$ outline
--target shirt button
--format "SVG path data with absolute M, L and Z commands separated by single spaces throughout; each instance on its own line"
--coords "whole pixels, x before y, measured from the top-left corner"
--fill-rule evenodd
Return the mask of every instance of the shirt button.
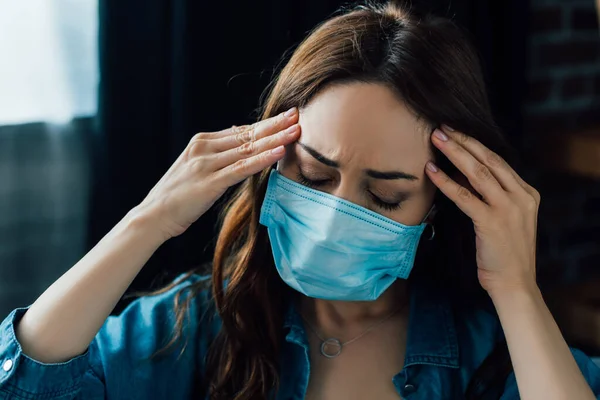
M 3 364 L 2 369 L 6 372 L 10 371 L 13 365 L 13 361 L 9 359 L 7 359 Z
M 405 392 L 408 394 L 412 393 L 416 391 L 416 389 L 415 385 L 411 384 L 406 384 L 404 387 Z

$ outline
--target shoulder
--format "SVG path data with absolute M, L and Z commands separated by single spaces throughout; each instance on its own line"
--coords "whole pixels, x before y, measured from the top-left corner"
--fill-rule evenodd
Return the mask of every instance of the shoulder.
M 117 316 L 111 316 L 107 319 L 99 333 L 101 339 L 108 345 L 118 346 L 124 337 L 124 335 L 139 338 L 134 344 L 138 347 L 153 350 L 167 339 L 175 328 L 178 321 L 177 320 L 176 310 L 184 305 L 188 307 L 183 333 L 192 334 L 196 330 L 198 321 L 196 315 L 210 307 L 210 292 L 207 288 L 210 280 L 210 276 L 201 276 L 195 274 L 188 276 L 181 274 L 162 290 L 155 294 L 145 295 L 138 298 L 131 303 Z
M 193 275 L 180 275 L 164 290 L 156 294 L 139 297 L 127 306 L 119 315 L 108 317 L 96 337 L 90 351 L 97 354 L 91 358 L 99 361 L 100 374 L 120 373 L 130 367 L 136 367 L 153 358 L 159 350 L 164 350 L 179 329 L 181 334 L 173 346 L 165 355 L 174 359 L 183 355 L 183 359 L 177 359 L 181 366 L 197 361 L 208 346 L 209 338 L 219 329 L 218 322 L 211 311 L 210 285 L 210 276 Z M 179 317 L 176 310 L 187 304 L 187 311 Z M 111 368 L 110 365 L 118 365 L 118 368 Z
M 210 293 L 209 288 L 211 275 L 188 274 L 179 275 L 161 289 L 147 293 L 137 298 L 132 302 L 117 316 L 110 317 L 109 320 L 114 321 L 119 318 L 123 318 L 142 316 L 149 314 L 157 316 L 162 315 L 167 317 L 188 298 L 190 299 L 190 307 L 202 306 L 207 306 L 210 301 Z M 167 322 L 163 317 L 159 320 L 149 319 L 145 322 Z

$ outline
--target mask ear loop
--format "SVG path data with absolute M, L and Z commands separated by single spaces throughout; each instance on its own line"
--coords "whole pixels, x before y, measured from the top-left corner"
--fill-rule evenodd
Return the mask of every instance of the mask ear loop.
M 435 204 L 434 203 L 425 217 L 424 216 L 423 222 L 427 223 L 431 228 L 431 234 L 429 238 L 426 240 L 432 241 L 434 238 L 436 233 L 435 228 L 433 222 L 427 222 L 427 220 L 434 217 L 437 210 Z
M 436 227 L 432 224 L 428 225 L 431 227 L 431 234 L 429 238 L 426 240 L 431 241 L 434 239 L 436 233 L 435 228 Z

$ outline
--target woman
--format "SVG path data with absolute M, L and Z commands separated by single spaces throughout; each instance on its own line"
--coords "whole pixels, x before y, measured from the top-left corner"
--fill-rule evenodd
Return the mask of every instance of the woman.
M 315 29 L 295 52 L 270 90 L 260 123 L 196 135 L 179 158 L 139 206 L 135 208 L 80 261 L 27 308 L 14 310 L 0 327 L 0 388 L 1 398 L 218 399 L 301 399 L 593 399 L 600 395 L 600 372 L 582 352 L 570 350 L 546 307 L 535 281 L 535 245 L 538 193 L 510 168 L 507 148 L 489 110 L 478 61 L 458 29 L 448 20 L 430 17 L 418 18 L 395 4 L 363 6 L 337 16 Z M 137 299 L 118 317 L 107 316 L 153 252 L 168 239 L 181 234 L 220 198 L 230 186 L 245 181 L 226 207 L 212 266 L 212 291 L 207 278 L 191 272 L 159 292 Z

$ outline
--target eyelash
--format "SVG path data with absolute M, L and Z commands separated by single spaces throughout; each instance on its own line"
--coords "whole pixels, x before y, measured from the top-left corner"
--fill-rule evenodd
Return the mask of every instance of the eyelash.
M 372 193 L 369 192 L 370 196 L 376 205 L 381 208 L 388 211 L 393 211 L 397 210 L 401 208 L 402 201 L 395 203 L 390 203 L 383 201 Z M 328 179 L 318 180 L 312 180 L 306 177 L 302 172 L 298 172 L 297 177 L 299 183 L 311 188 L 315 188 L 323 185 L 327 183 Z
M 298 172 L 297 176 L 298 182 L 308 187 L 313 188 L 321 186 L 327 183 L 328 179 L 318 180 L 313 180 L 306 177 L 302 172 Z

